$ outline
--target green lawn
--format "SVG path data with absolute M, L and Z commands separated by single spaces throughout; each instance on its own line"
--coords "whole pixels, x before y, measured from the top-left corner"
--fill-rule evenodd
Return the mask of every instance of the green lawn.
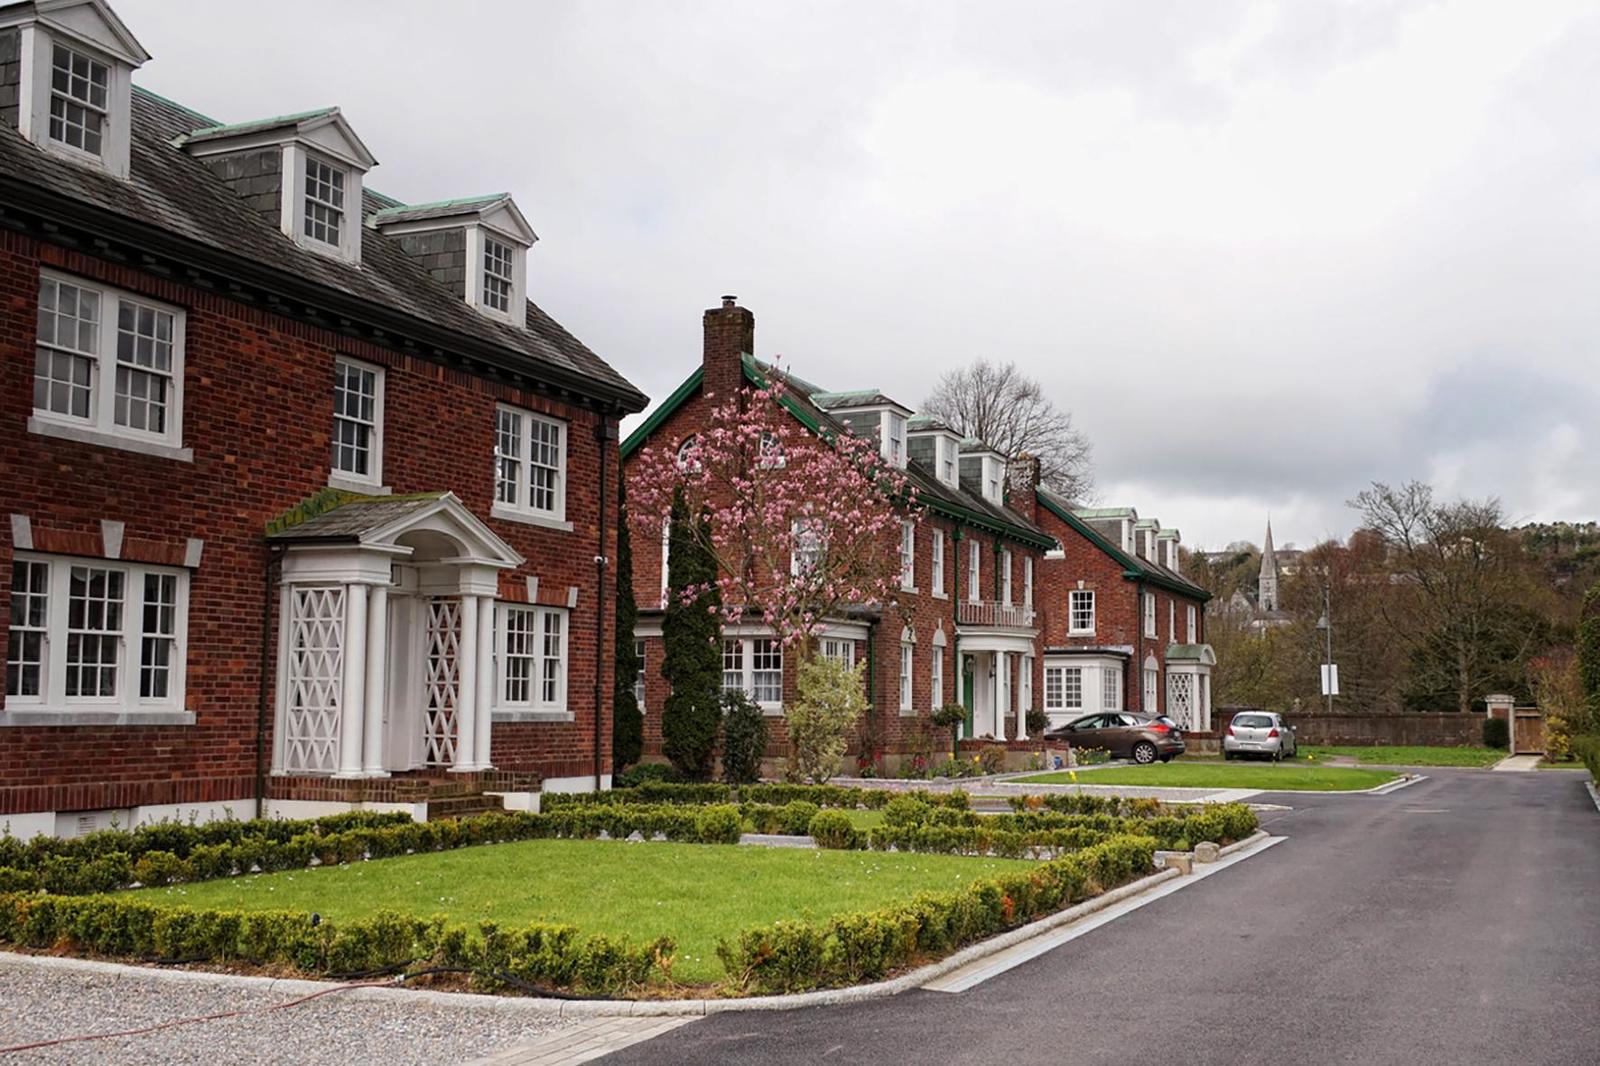
M 875 908 L 926 890 L 953 890 L 992 873 L 1034 865 L 1023 861 L 915 854 L 608 841 L 544 840 L 467 848 L 332 867 L 235 878 L 137 891 L 193 906 L 238 909 L 285 908 L 311 910 L 337 920 L 389 909 L 427 916 L 442 913 L 460 923 L 492 918 L 507 925 L 546 920 L 573 924 L 583 931 L 647 938 L 668 934 L 678 942 L 673 977 L 685 984 L 714 983 L 724 975 L 714 950 L 718 940 L 748 925 L 784 918 L 819 918 L 846 911 Z
M 1352 757 L 1362 764 L 1404 766 L 1487 767 L 1506 757 L 1506 751 L 1477 747 L 1418 746 L 1306 746 L 1299 749 L 1300 756 L 1311 755 L 1320 760 L 1332 756 Z
M 1278 791 L 1344 791 L 1371 788 L 1395 779 L 1397 775 L 1388 771 L 1318 767 L 1306 764 L 1192 763 L 1178 760 L 1171 763 L 1122 767 L 1078 772 L 1075 780 L 1063 771 L 1012 779 L 1012 783 L 1031 784 L 1092 784 L 1158 787 L 1245 788 Z
M 1587 769 L 1584 763 L 1576 760 L 1556 763 L 1549 762 L 1548 760 L 1541 760 L 1537 768 L 1543 770 L 1577 770 L 1582 771 Z

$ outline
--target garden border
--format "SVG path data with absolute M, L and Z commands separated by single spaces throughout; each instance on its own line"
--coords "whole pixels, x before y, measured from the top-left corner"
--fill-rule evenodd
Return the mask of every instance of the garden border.
M 290 978 L 274 978 L 190 970 L 176 970 L 18 952 L 0 952 L 1 957 L 45 970 L 71 970 L 129 976 L 153 976 L 159 980 L 236 987 L 249 987 L 298 995 L 342 989 L 357 999 L 384 1002 L 430 1002 L 440 1005 L 473 1006 L 562 1017 L 704 1015 L 734 1011 L 779 1011 L 888 998 L 921 986 L 935 978 L 1065 924 L 1069 924 L 1184 875 L 1178 869 L 1169 867 L 1013 930 L 995 936 L 889 980 L 843 988 L 784 995 L 712 999 L 605 1000 L 570 1000 L 463 993 Z M 1260 828 L 1250 836 L 1220 849 L 1218 857 L 1243 852 L 1256 853 L 1271 836 Z

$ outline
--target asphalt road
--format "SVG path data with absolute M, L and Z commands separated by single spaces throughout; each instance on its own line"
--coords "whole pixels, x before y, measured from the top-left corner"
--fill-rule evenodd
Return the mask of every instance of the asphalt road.
M 922 991 L 865 1004 L 782 1013 L 737 1013 L 712 1016 L 598 1061 L 608 1064 L 959 1063 L 1005 1066 L 1044 1063 L 1314 1064 L 1319 1063 L 1600 1063 L 1600 819 L 1577 773 L 1427 770 L 1431 779 L 1388 796 L 1263 796 L 1295 809 L 1262 815 L 1264 827 L 1287 841 L 967 991 L 956 995 Z

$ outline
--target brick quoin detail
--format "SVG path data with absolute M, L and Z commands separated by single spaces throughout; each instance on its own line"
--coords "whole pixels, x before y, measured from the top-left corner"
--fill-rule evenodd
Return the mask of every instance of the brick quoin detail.
M 600 729 L 601 773 L 609 773 L 613 580 L 599 601 L 594 556 L 615 557 L 615 509 L 605 546 L 597 544 L 601 492 L 615 494 L 618 463 L 615 441 L 608 442 L 607 483 L 601 486 L 597 413 L 286 318 L 195 287 L 5 232 L 0 240 L 0 471 L 6 488 L 3 511 L 28 516 L 36 550 L 103 556 L 102 518 L 124 522 L 123 559 L 181 564 L 188 537 L 204 539 L 202 563 L 190 576 L 186 694 L 197 721 L 189 726 L 0 727 L 0 813 L 85 810 L 180 802 L 227 802 L 248 816 L 253 795 L 267 520 L 326 486 L 330 467 L 334 359 L 344 354 L 385 368 L 383 475 L 395 493 L 450 490 L 528 561 L 501 579 L 506 598 L 526 598 L 526 577 L 538 577 L 541 602 L 565 605 L 568 587 L 579 589 L 569 623 L 568 723 L 496 723 L 492 753 L 497 768 L 554 777 L 591 776 L 595 730 Z M 38 285 L 41 266 L 94 280 L 186 309 L 182 443 L 195 452 L 192 464 L 31 434 L 26 427 L 31 413 Z M 567 532 L 490 518 L 496 403 L 506 403 L 561 419 L 568 424 Z M 11 523 L 0 518 L 0 614 L 8 611 L 13 550 Z M 275 621 L 267 658 L 269 754 L 277 638 Z M 595 648 L 595 610 L 605 612 L 605 648 Z M 600 714 L 592 700 L 595 669 L 600 669 Z

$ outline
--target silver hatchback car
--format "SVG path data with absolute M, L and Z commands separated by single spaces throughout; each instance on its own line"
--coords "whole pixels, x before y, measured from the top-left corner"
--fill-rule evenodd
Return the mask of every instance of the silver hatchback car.
M 1222 739 L 1223 759 L 1228 760 L 1245 755 L 1257 755 L 1276 761 L 1295 757 L 1297 750 L 1295 731 L 1279 714 L 1271 712 L 1245 712 L 1234 715 Z

